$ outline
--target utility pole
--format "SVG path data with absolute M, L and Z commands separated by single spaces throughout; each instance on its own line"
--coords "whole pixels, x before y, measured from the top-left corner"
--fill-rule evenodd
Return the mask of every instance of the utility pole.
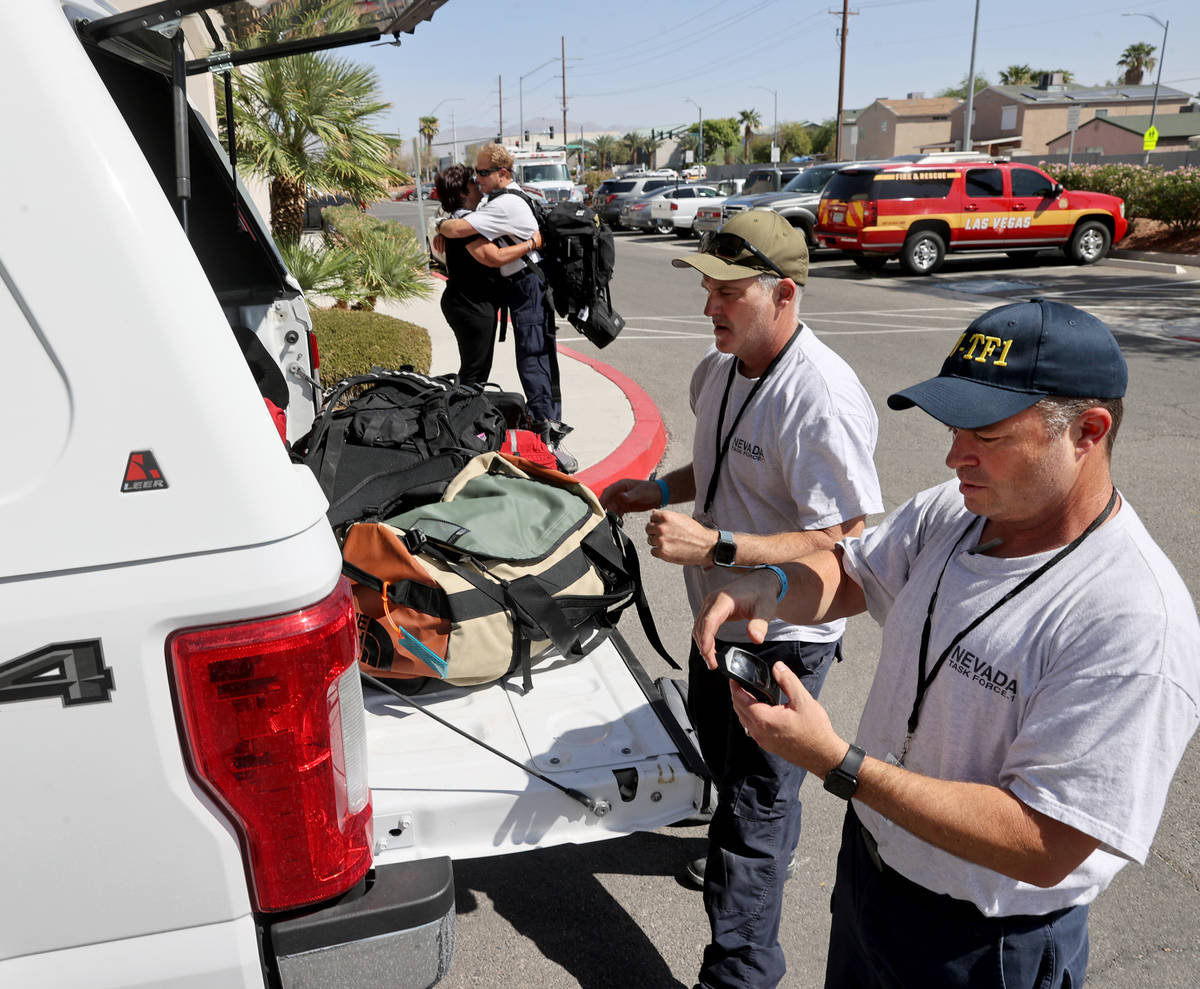
M 980 4 L 980 0 L 975 0 L 975 8 L 973 34 L 967 86 L 964 128 L 964 140 L 959 150 L 969 152 L 973 151 L 973 143 L 972 136 L 974 91 L 975 85 L 975 62 Z
M 499 143 L 503 144 L 503 134 L 502 83 L 502 76 L 498 74 L 498 139 Z
M 569 142 L 567 126 L 567 101 L 566 96 L 565 73 L 566 58 L 565 57 L 565 36 L 560 36 L 561 48 L 561 70 L 562 92 L 562 137 L 564 150 Z
M 857 15 L 859 11 L 850 11 L 848 6 L 849 0 L 843 0 L 843 7 L 841 11 L 840 48 L 840 60 L 838 94 L 837 114 L 835 134 L 835 160 L 842 161 L 842 121 L 844 109 L 844 82 L 845 76 L 846 42 L 848 27 L 848 16 Z M 835 15 L 840 12 L 831 9 L 829 13 Z

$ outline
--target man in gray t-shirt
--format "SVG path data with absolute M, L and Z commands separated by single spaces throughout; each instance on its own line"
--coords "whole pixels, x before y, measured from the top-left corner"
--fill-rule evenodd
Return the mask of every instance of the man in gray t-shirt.
M 825 777 L 825 788 L 849 801 L 835 887 L 826 986 L 976 986 L 983 971 L 1007 987 L 1082 985 L 1087 964 L 1087 906 L 1128 860 L 1144 862 L 1175 770 L 1200 718 L 1200 623 L 1185 584 L 1111 482 L 1110 459 L 1128 376 L 1123 357 L 1108 328 L 1089 314 L 1061 303 L 1035 300 L 1001 307 L 979 317 L 960 338 L 937 376 L 889 397 L 892 409 L 919 406 L 952 429 L 949 465 L 958 479 L 918 495 L 869 533 L 787 567 L 788 594 L 777 608 L 775 575 L 753 574 L 710 599 L 696 625 L 697 644 L 711 665 L 713 631 L 732 618 L 749 618 L 752 637 L 776 614 L 797 622 L 868 611 L 883 624 L 883 651 L 853 746 L 836 736 L 824 711 L 784 666 L 774 668 L 789 703 L 771 708 L 735 688 L 732 703 L 747 732 L 772 751 Z
M 797 310 L 809 263 L 804 235 L 770 210 L 752 210 L 739 214 L 697 253 L 673 263 L 700 271 L 715 340 L 693 374 L 690 396 L 696 424 L 692 463 L 657 481 L 625 479 L 608 486 L 600 500 L 616 512 L 653 510 L 646 530 L 654 557 L 682 566 L 692 608 L 748 566 L 782 563 L 861 531 L 864 515 L 882 510 L 873 457 L 878 421 L 871 401 L 851 368 L 798 319 Z M 713 937 L 704 952 L 698 980 L 706 989 L 777 986 L 787 969 L 778 937 L 784 882 L 800 831 L 800 768 L 765 751 L 748 738 L 735 718 L 724 679 L 706 668 L 694 648 L 689 663 L 688 710 L 719 796 L 710 826 L 708 855 L 688 865 L 681 878 L 702 886 Z M 783 661 L 816 694 L 841 643 L 843 622 L 800 625 L 775 621 L 765 642 L 750 643 L 735 624 L 721 630 L 723 648 L 737 644 L 768 662 Z M 692 513 L 666 510 L 666 505 L 694 501 Z

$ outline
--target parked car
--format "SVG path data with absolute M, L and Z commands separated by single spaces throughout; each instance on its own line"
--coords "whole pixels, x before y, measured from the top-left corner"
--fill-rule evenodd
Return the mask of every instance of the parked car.
M 1091 264 L 1105 256 L 1113 243 L 1123 237 L 1128 227 L 1122 199 L 1101 193 L 1069 191 L 1040 169 L 1025 163 L 977 159 L 854 166 L 838 171 L 821 195 L 816 234 L 822 245 L 850 252 L 857 266 L 875 271 L 895 257 L 909 274 L 928 275 L 938 270 L 948 251 L 1003 251 L 1011 253 L 1055 247 L 1079 264 Z
M 792 178 L 807 166 L 801 165 L 788 165 L 786 166 L 775 166 L 757 167 L 751 170 L 746 177 L 744 186 L 741 194 L 748 195 L 778 191 L 784 187 Z
M 721 180 L 717 183 L 716 188 L 721 199 L 717 202 L 700 204 L 693 222 L 693 233 L 698 236 L 719 230 L 723 222 L 722 205 L 730 197 L 740 195 L 745 185 L 745 178 L 730 178 Z
M 603 182 L 594 199 L 593 208 L 599 215 L 602 220 L 615 230 L 621 228 L 620 210 L 625 201 L 653 191 L 678 184 L 676 179 L 662 176 L 637 176 L 630 178 L 610 179 Z
M 361 200 L 345 194 L 330 194 L 310 197 L 306 201 L 304 221 L 304 228 L 312 230 L 325 229 L 326 225 L 323 216 L 323 211 L 329 207 L 345 205 L 354 205 L 364 212 L 367 205 Z
M 797 173 L 778 191 L 744 194 L 727 198 L 723 204 L 721 222 L 727 222 L 733 215 L 745 209 L 768 208 L 780 213 L 794 226 L 803 230 L 810 251 L 818 246 L 815 237 L 816 216 L 822 190 L 829 180 L 842 168 L 855 163 L 851 162 L 820 163 L 806 167 Z
M 670 233 L 669 220 L 664 226 L 652 216 L 652 205 L 656 202 L 675 195 L 678 189 L 673 185 L 646 194 L 625 200 L 621 205 L 620 222 L 623 228 L 645 232 Z
M 432 182 L 422 182 L 420 188 L 420 198 L 437 200 L 436 185 Z M 402 198 L 410 201 L 415 201 L 417 197 L 417 188 L 413 185 Z
M 704 185 L 687 185 L 667 192 L 662 198 L 653 199 L 650 204 L 651 220 L 659 233 L 672 232 L 678 237 L 685 238 L 692 235 L 695 216 L 700 205 L 718 203 L 723 199 L 715 187 Z

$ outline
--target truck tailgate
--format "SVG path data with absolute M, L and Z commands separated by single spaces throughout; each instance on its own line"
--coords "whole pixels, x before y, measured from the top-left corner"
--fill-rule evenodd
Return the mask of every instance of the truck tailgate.
M 487 686 L 457 687 L 437 683 L 405 700 L 365 685 L 369 773 L 374 809 L 376 863 L 384 863 L 446 855 L 455 858 L 475 858 L 570 842 L 594 841 L 658 827 L 691 816 L 702 801 L 704 770 L 680 704 L 668 703 L 616 630 L 593 636 L 583 657 L 567 661 L 552 651 L 534 662 L 532 691 L 523 694 L 519 672 Z M 609 802 L 612 810 L 600 817 L 574 799 L 414 709 L 419 704 L 461 730 L 566 787 Z

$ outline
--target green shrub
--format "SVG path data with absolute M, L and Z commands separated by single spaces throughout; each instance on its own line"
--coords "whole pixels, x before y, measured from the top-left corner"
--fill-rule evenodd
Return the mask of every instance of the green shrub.
M 313 294 L 327 295 L 342 299 L 346 284 L 354 279 L 358 266 L 356 256 L 346 249 L 319 242 L 301 240 L 295 242 L 283 240 L 275 242 L 286 266 L 310 300 Z
M 614 177 L 615 173 L 611 170 L 588 169 L 584 174 L 583 181 L 587 188 L 588 193 L 594 193 L 596 189 L 604 180 Z
M 431 343 L 428 331 L 423 327 L 376 312 L 332 309 L 313 311 L 312 316 L 317 337 L 323 385 L 328 387 L 342 378 L 367 372 L 373 365 L 394 369 L 409 365 L 423 373 L 429 373 L 431 362 Z
M 1126 217 L 1150 219 L 1166 223 L 1173 231 L 1186 232 L 1200 228 L 1200 168 L 1186 167 L 1164 173 L 1160 167 L 1130 164 L 1074 165 L 1069 171 L 1064 164 L 1042 164 L 1046 172 L 1070 190 L 1093 191 L 1118 196 L 1124 200 Z
M 353 302 L 358 308 L 373 309 L 377 298 L 386 298 L 402 301 L 410 298 L 428 296 L 432 288 L 425 272 L 426 257 L 422 243 L 411 228 L 395 221 L 380 219 L 350 206 L 327 207 L 322 214 L 326 222 L 326 240 L 329 247 L 348 251 L 357 261 L 351 277 L 344 282 L 341 290 L 329 292 L 342 301 Z

